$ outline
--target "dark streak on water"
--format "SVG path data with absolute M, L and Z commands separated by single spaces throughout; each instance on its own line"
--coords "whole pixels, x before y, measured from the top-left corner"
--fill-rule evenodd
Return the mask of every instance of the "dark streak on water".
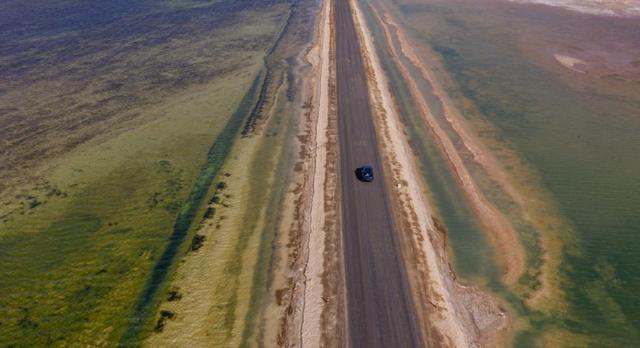
M 120 342 L 121 346 L 137 345 L 139 335 L 144 329 L 150 318 L 155 312 L 156 295 L 161 288 L 189 231 L 213 180 L 216 176 L 231 148 L 244 120 L 249 113 L 254 103 L 255 95 L 262 79 L 262 73 L 254 81 L 251 87 L 242 100 L 238 108 L 212 145 L 208 153 L 206 161 L 186 201 L 177 216 L 173 228 L 169 243 L 153 269 L 134 309 L 131 322 Z

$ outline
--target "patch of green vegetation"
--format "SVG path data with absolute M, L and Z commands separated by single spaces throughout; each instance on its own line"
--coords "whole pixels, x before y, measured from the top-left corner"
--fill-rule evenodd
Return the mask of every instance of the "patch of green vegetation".
M 9 295 L 1 299 L 3 311 L 2 342 L 40 346 L 52 344 L 64 345 L 76 343 L 83 339 L 87 342 L 99 342 L 106 339 L 101 332 L 124 319 L 131 299 L 130 289 L 135 289 L 148 268 L 164 239 L 162 232 L 173 217 L 164 211 L 148 212 L 142 203 L 143 193 L 158 182 L 149 178 L 144 184 L 139 178 L 126 176 L 130 184 L 125 186 L 119 177 L 127 171 L 102 178 L 91 185 L 91 189 L 78 192 L 62 202 L 54 202 L 41 212 L 30 217 L 22 228 L 18 226 L 0 242 L 3 268 L 0 274 L 0 290 Z M 34 325 L 34 330 L 29 330 L 23 325 L 25 313 Z M 37 226 L 45 223 L 54 218 L 54 223 L 40 231 Z M 125 190 L 121 193 L 109 192 L 117 188 Z

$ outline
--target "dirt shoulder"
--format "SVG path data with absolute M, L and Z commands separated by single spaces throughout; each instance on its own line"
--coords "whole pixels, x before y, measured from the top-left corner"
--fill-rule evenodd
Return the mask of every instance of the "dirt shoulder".
M 312 159 L 308 173 L 310 181 L 308 220 L 305 231 L 309 236 L 306 247 L 307 253 L 305 268 L 304 305 L 301 313 L 302 319 L 300 338 L 301 345 L 312 347 L 337 344 L 343 340 L 340 334 L 345 325 L 339 318 L 340 288 L 335 280 L 341 279 L 340 267 L 334 267 L 340 263 L 340 240 L 337 225 L 336 186 L 337 182 L 335 163 L 337 148 L 335 128 L 335 108 L 332 102 L 335 98 L 335 75 L 332 62 L 333 42 L 333 27 L 331 23 L 331 2 L 325 0 L 319 24 L 317 42 L 314 48 L 309 52 L 308 59 L 314 67 L 314 91 L 311 112 L 315 121 L 312 133 Z
M 342 265 L 342 251 L 337 202 L 337 141 L 335 99 L 335 80 L 333 28 L 330 1 L 324 1 L 317 23 L 315 40 L 305 55 L 305 59 L 310 66 L 310 87 L 309 100 L 306 104 L 307 119 L 306 132 L 301 136 L 304 158 L 299 164 L 304 182 L 296 189 L 302 192 L 297 204 L 301 225 L 298 261 L 294 269 L 299 276 L 294 276 L 289 309 L 285 315 L 284 327 L 289 328 L 281 333 L 279 343 L 286 346 L 343 346 L 346 338 L 344 315 L 344 295 Z

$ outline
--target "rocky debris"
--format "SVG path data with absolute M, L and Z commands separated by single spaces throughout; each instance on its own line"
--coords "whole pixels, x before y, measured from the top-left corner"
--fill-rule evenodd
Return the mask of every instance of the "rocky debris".
M 196 251 L 202 247 L 206 239 L 206 236 L 198 234 L 195 234 L 192 240 L 191 245 L 189 249 L 190 252 L 195 251 Z
M 182 294 L 180 293 L 178 288 L 173 288 L 168 292 L 167 301 L 171 302 L 176 301 L 180 301 L 178 300 L 182 299 Z
M 215 214 L 215 208 L 213 207 L 208 207 L 205 213 L 203 218 L 206 219 L 212 218 Z
M 161 310 L 160 312 L 160 316 L 158 320 L 154 329 L 157 332 L 162 332 L 168 320 L 174 319 L 176 315 L 175 314 L 174 312 L 167 310 Z

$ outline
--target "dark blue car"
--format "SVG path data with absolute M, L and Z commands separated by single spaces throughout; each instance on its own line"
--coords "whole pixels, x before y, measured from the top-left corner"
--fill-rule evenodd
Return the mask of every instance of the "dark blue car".
M 355 173 L 357 178 L 361 181 L 365 182 L 369 182 L 373 181 L 374 177 L 373 174 L 373 170 L 371 166 L 366 165 L 356 169 Z

